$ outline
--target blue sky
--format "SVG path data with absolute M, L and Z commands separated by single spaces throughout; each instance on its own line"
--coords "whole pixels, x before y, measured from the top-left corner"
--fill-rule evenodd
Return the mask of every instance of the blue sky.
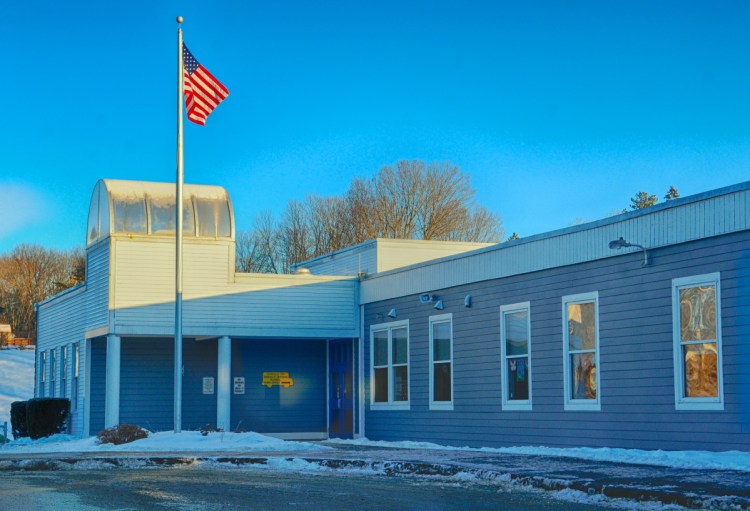
M 230 97 L 209 117 L 206 128 L 185 123 L 185 182 L 226 186 L 232 198 L 239 230 L 249 229 L 256 214 L 267 209 L 279 215 L 289 199 L 343 193 L 354 176 L 372 176 L 381 166 L 405 159 L 452 162 L 471 175 L 477 201 L 502 216 L 506 231 L 526 236 L 567 226 L 578 220 L 594 220 L 629 205 L 629 197 L 642 190 L 663 196 L 671 184 L 684 196 L 750 179 L 750 3 L 725 1 L 393 2 L 193 2 L 43 2 L 33 0 L 0 4 L 0 44 L 3 48 L 4 101 L 0 140 L 0 253 L 26 241 L 62 249 L 83 245 L 88 201 L 97 178 L 175 181 L 177 51 L 175 15 L 183 15 L 185 40 L 196 58 L 230 89 Z

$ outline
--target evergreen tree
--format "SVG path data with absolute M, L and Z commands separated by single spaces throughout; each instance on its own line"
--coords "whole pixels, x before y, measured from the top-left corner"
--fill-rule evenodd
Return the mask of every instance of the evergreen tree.
M 516 231 L 512 233 L 512 235 L 505 241 L 512 241 L 517 240 L 520 238 Z
M 670 186 L 670 187 L 667 193 L 664 198 L 667 201 L 681 197 L 678 191 L 674 186 Z
M 646 208 L 655 205 L 658 201 L 657 196 L 648 194 L 647 192 L 638 192 L 635 196 L 630 199 L 631 203 L 631 209 L 636 210 Z

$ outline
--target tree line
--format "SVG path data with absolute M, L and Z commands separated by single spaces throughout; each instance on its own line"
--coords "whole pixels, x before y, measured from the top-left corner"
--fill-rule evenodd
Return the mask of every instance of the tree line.
M 288 273 L 294 264 L 375 238 L 488 242 L 499 242 L 503 236 L 502 222 L 499 215 L 474 202 L 475 190 L 471 187 L 469 176 L 450 163 L 429 163 L 403 160 L 392 166 L 385 166 L 371 178 L 360 177 L 353 180 L 345 194 L 331 197 L 308 195 L 305 200 L 290 200 L 279 220 L 268 212 L 258 215 L 252 228 L 237 235 L 237 270 L 243 272 Z
M 48 297 L 84 281 L 85 277 L 85 259 L 83 249 L 77 248 L 66 251 L 62 251 L 31 244 L 23 244 L 0 256 L 0 317 L 9 323 L 16 337 L 28 338 L 35 342 L 36 338 L 36 321 L 34 304 L 40 302 Z

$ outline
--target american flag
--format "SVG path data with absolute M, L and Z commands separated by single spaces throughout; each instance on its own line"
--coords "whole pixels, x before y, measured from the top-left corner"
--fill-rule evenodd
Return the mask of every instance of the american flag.
M 203 126 L 208 116 L 229 94 L 228 89 L 223 85 L 206 69 L 196 60 L 183 43 L 184 89 L 184 95 L 186 104 L 188 119 L 193 122 Z

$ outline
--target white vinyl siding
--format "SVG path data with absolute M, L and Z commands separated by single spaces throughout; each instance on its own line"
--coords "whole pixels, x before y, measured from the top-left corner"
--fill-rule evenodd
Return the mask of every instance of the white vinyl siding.
M 720 273 L 702 275 L 673 279 L 672 284 L 673 329 L 675 376 L 675 405 L 677 410 L 724 410 L 721 327 Z
M 409 320 L 404 320 L 386 324 L 372 325 L 370 331 L 370 346 L 371 350 L 370 379 L 371 393 L 370 406 L 372 410 L 408 410 L 410 406 L 410 390 L 409 337 Z
M 564 410 L 569 411 L 599 411 L 601 407 L 601 396 L 599 362 L 599 337 L 598 292 L 592 292 L 581 294 L 564 296 L 562 301 L 564 368 Z
M 500 306 L 501 371 L 502 410 L 527 411 L 532 409 L 530 311 L 530 302 L 525 302 Z
M 429 383 L 430 392 L 429 409 L 434 410 L 453 410 L 453 342 L 452 313 L 429 317 L 429 358 L 430 362 Z

